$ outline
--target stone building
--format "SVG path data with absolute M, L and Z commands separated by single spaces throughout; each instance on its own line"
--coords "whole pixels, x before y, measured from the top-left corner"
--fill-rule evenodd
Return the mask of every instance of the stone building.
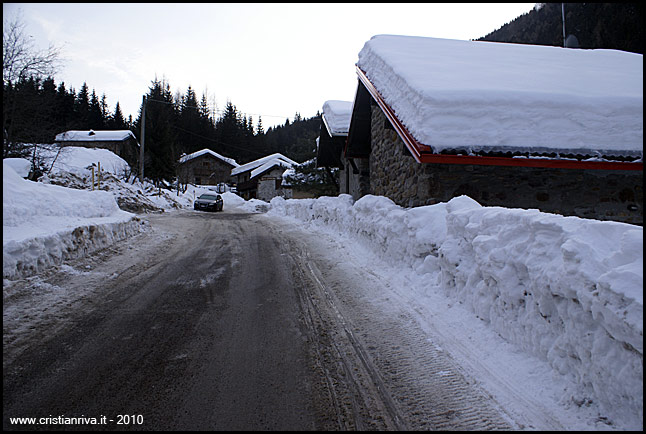
M 276 153 L 245 164 L 236 168 L 231 171 L 231 176 L 236 184 L 237 193 L 246 200 L 253 199 L 259 199 L 265 201 L 270 201 L 273 197 L 280 196 L 287 199 L 292 198 L 292 194 L 291 187 L 283 184 L 283 173 L 298 163 L 286 157 L 279 153 Z
M 349 178 L 358 176 L 358 172 L 353 171 L 350 161 L 344 157 L 344 150 L 349 128 L 352 111 L 352 101 L 327 100 L 323 105 L 319 137 L 317 140 L 317 155 L 316 159 L 317 167 L 334 168 L 338 168 L 338 181 L 339 193 L 350 193 L 349 186 L 358 184 L 355 182 L 351 182 Z
M 411 207 L 447 201 L 459 195 L 467 195 L 485 206 L 538 209 L 545 212 L 588 218 L 643 224 L 643 135 L 642 56 L 613 50 L 584 50 L 472 41 L 452 41 L 424 38 L 378 36 L 372 38 L 360 53 L 357 68 L 359 80 L 344 156 L 356 166 L 360 176 L 350 180 L 349 192 L 356 198 L 369 194 L 387 196 L 401 206 Z
M 131 166 L 136 166 L 139 159 L 139 152 L 140 146 L 134 134 L 129 130 L 105 130 L 99 131 L 89 130 L 83 131 L 75 130 L 71 130 L 55 135 L 55 143 L 65 146 L 73 146 L 108 149 L 123 159 Z
M 231 171 L 240 165 L 233 159 L 225 157 L 209 149 L 204 149 L 187 155 L 184 155 L 179 159 L 177 171 L 178 179 L 181 184 L 208 185 L 215 185 L 223 183 L 229 184 L 232 182 L 231 175 Z

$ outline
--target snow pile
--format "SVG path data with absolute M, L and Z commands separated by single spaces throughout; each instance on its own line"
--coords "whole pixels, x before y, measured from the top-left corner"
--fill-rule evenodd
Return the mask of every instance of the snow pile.
M 587 155 L 629 156 L 639 158 L 643 157 L 643 55 L 607 49 L 582 50 L 557 47 L 491 42 L 450 40 L 420 37 L 378 35 L 371 38 L 359 53 L 358 65 L 399 119 L 419 142 L 432 147 L 435 152 L 450 149 L 476 151 L 560 152 Z
M 643 228 L 627 224 L 559 216 L 530 210 L 483 207 L 468 197 L 462 196 L 445 203 L 409 209 L 401 208 L 385 197 L 366 196 L 354 202 L 349 195 L 313 199 L 287 200 L 278 197 L 271 200 L 269 215 L 288 216 L 361 243 L 377 253 L 387 263 L 412 271 L 409 277 L 433 291 L 446 291 L 448 296 L 463 303 L 505 338 L 530 353 L 547 360 L 554 370 L 578 385 L 577 395 L 598 401 L 601 407 L 616 420 L 635 428 L 643 425 Z
M 60 148 L 55 145 L 39 145 L 39 153 L 47 170 L 49 175 L 55 175 L 64 172 L 74 173 L 81 176 L 90 177 L 92 168 L 94 166 L 95 177 L 98 177 L 98 167 L 100 163 L 102 173 L 103 171 L 117 175 L 123 175 L 129 173 L 129 166 L 126 161 L 109 150 L 97 148 L 90 148 L 70 146 Z
M 105 191 L 86 191 L 34 182 L 23 179 L 8 165 L 3 163 L 3 278 L 11 278 L 31 274 L 69 258 L 75 257 L 107 246 L 114 242 L 127 237 L 141 230 L 141 224 L 133 214 L 120 210 L 113 196 Z
M 25 159 L 21 158 L 7 158 L 3 160 L 4 164 L 8 165 L 21 177 L 25 178 L 29 175 L 31 168 L 31 162 Z

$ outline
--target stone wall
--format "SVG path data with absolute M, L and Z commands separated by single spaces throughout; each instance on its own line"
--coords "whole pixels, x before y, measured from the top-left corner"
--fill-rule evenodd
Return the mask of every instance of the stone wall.
M 286 199 L 292 198 L 292 189 L 281 186 L 282 180 L 282 175 L 286 168 L 282 168 L 274 169 L 262 175 L 258 181 L 257 187 L 256 198 L 265 201 L 270 201 L 273 197 L 280 196 Z
M 545 212 L 603 220 L 610 220 L 643 225 L 643 171 L 621 171 L 562 169 L 417 163 L 378 106 L 373 106 L 371 123 L 372 139 L 370 161 L 370 193 L 388 197 L 401 206 L 412 207 L 448 201 L 452 198 L 461 195 L 467 195 L 485 206 L 501 206 L 509 208 L 538 209 Z
M 350 159 L 342 158 L 344 166 L 338 171 L 339 175 L 339 193 L 351 194 L 355 200 L 356 200 L 365 195 L 371 193 L 370 173 L 371 167 L 369 158 L 353 158 L 352 160 L 356 168 L 356 171 L 350 162 Z

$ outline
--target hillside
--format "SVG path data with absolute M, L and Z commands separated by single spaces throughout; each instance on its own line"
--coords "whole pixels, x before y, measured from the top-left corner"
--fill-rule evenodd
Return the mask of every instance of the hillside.
M 636 3 L 564 3 L 566 37 L 573 34 L 577 39 L 579 47 L 589 49 L 598 48 L 615 49 L 643 54 L 643 5 Z M 557 46 L 563 46 L 563 32 L 562 3 L 538 3 L 535 8 L 501 27 L 478 40 L 483 41 L 504 42 Z

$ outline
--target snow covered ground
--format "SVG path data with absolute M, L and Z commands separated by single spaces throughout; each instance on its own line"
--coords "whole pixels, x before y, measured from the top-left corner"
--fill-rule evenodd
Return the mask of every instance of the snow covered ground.
M 643 228 L 632 225 L 559 216 L 528 210 L 483 207 L 464 195 L 446 203 L 410 209 L 401 208 L 385 197 L 367 196 L 355 202 L 349 195 L 295 200 L 274 199 L 269 203 L 256 200 L 246 201 L 231 193 L 223 193 L 225 209 L 265 213 L 268 219 L 286 219 L 304 230 L 339 240 L 338 245 L 357 245 L 357 256 L 367 251 L 375 257 L 369 261 L 357 260 L 395 284 L 403 298 L 426 312 L 437 312 L 437 317 L 457 328 L 477 318 L 515 347 L 541 362 L 525 371 L 544 372 L 539 366 L 550 366 L 552 378 L 545 378 L 543 387 L 552 389 L 547 395 L 537 390 L 537 394 L 556 399 L 563 414 L 597 412 L 605 423 L 573 422 L 571 429 L 641 429 L 643 425 Z M 3 163 L 3 285 L 80 255 L 84 255 L 147 229 L 146 218 L 119 209 L 118 200 L 144 201 L 148 211 L 168 212 L 192 206 L 193 199 L 207 189 L 192 187 L 184 193 L 172 193 L 117 178 L 126 171 L 114 154 L 78 148 L 58 157 L 51 173 L 40 182 L 25 181 L 14 169 L 20 162 Z M 109 173 L 104 175 L 102 190 L 88 191 L 91 172 L 87 167 L 98 160 Z M 437 308 L 439 299 L 467 307 L 463 310 L 450 309 L 451 318 Z M 65 182 L 76 183 L 77 190 L 52 184 Z M 487 342 L 488 337 L 473 332 L 470 338 Z M 488 354 L 488 359 L 507 358 L 510 354 Z M 519 378 L 510 372 L 510 382 Z M 554 409 L 554 401 L 545 405 Z
M 182 193 L 156 188 L 150 183 L 141 184 L 138 180 L 128 179 L 129 167 L 125 161 L 108 150 L 79 147 L 64 147 L 59 154 L 56 146 L 39 145 L 39 154 L 49 171 L 36 182 L 22 179 L 28 175 L 31 166 L 28 160 L 11 158 L 3 160 L 3 278 L 13 279 L 35 274 L 50 266 L 60 264 L 65 260 L 85 255 L 142 231 L 146 230 L 146 222 L 134 213 L 170 211 L 174 209 L 191 208 L 196 197 L 209 190 L 204 187 L 191 187 Z M 231 203 L 241 204 L 244 200 L 232 193 L 224 193 L 225 206 Z M 251 201 L 243 206 L 254 211 L 257 202 L 264 211 L 269 205 L 260 201 Z M 99 181 L 99 164 L 101 168 L 101 180 Z M 91 185 L 94 178 L 94 191 Z
M 531 210 L 484 207 L 464 195 L 445 203 L 409 209 L 401 208 L 385 197 L 366 196 L 354 202 L 348 194 L 337 197 L 293 200 L 273 198 L 268 215 L 288 217 L 306 225 L 309 230 L 323 232 L 366 248 L 383 262 L 374 263 L 375 270 L 383 270 L 385 264 L 394 281 L 405 282 L 410 289 L 410 298 L 423 305 L 434 303 L 438 293 L 462 304 L 506 340 L 550 365 L 555 376 L 570 386 L 560 399 L 564 403 L 583 405 L 594 404 L 619 427 L 640 429 L 643 424 L 643 229 L 637 226 L 554 215 Z

